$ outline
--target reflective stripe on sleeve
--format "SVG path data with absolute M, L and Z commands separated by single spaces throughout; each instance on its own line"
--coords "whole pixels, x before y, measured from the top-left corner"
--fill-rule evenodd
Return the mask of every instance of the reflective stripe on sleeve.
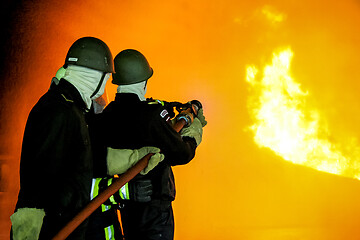
M 114 229 L 113 225 L 111 225 L 109 226 L 105 228 L 104 227 L 105 235 L 105 239 L 108 240 L 115 240 Z
M 94 199 L 98 194 L 99 192 L 99 184 L 101 180 L 101 178 L 93 178 L 92 180 L 92 184 L 90 196 L 90 200 Z
M 117 204 L 117 202 L 116 202 L 113 194 L 109 199 L 109 201 L 113 204 Z M 107 186 L 109 187 L 112 183 L 113 181 L 113 178 L 111 178 L 109 179 L 108 180 Z
M 129 199 L 129 194 L 128 183 L 127 183 L 122 187 L 120 189 L 120 197 L 123 199 L 129 200 L 130 198 Z

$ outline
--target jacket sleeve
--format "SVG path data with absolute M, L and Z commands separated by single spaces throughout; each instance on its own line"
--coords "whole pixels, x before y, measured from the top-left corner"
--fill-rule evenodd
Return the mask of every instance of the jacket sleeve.
M 186 137 L 182 138 L 179 133 L 176 132 L 171 125 L 170 122 L 166 121 L 168 117 L 165 112 L 163 108 L 160 108 L 156 111 L 155 111 L 152 119 L 150 128 L 151 130 L 151 136 L 153 136 L 155 141 L 165 156 L 165 162 L 172 166 L 186 164 L 192 160 L 195 155 L 195 151 L 197 146 L 195 140 L 192 138 Z
M 24 134 L 21 157 L 20 168 L 20 193 L 17 208 L 26 207 L 33 207 L 43 209 L 50 204 L 54 204 L 57 201 L 56 196 L 56 191 L 63 191 L 59 188 L 67 184 L 61 184 L 65 179 L 65 165 L 64 161 L 73 150 L 68 147 L 72 144 L 64 144 L 73 137 L 68 134 L 72 134 L 74 126 L 71 120 L 71 116 L 65 109 L 53 108 L 50 107 L 45 109 L 33 109 L 29 115 Z
M 89 127 L 89 131 L 93 156 L 94 177 L 100 178 L 107 176 L 107 143 L 106 130 L 105 130 L 108 126 L 106 123 L 106 119 L 104 119 L 105 115 L 101 114 L 95 114 L 88 118 Z

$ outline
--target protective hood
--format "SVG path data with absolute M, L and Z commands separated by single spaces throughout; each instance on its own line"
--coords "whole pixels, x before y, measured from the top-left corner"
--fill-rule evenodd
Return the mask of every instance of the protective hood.
M 66 69 L 64 67 L 60 67 L 62 68 L 59 68 L 55 76 L 55 78 L 56 78 L 60 81 L 61 78 L 63 78 L 66 72 Z
M 70 65 L 66 69 L 65 74 L 63 78 L 69 82 L 78 90 L 88 109 L 90 109 L 92 101 L 93 100 L 103 95 L 105 88 L 106 83 L 110 76 L 110 73 L 104 73 L 100 71 L 80 66 Z
M 59 68 L 59 69 L 56 74 L 55 77 L 52 78 L 50 86 L 54 83 L 56 85 L 58 85 L 61 78 L 63 78 L 64 74 L 65 76 L 66 69 L 63 67 Z
M 145 96 L 146 92 L 146 85 L 147 81 L 143 81 L 143 82 L 133 84 L 125 85 L 119 85 L 117 89 L 117 92 L 120 93 L 132 93 L 137 95 L 141 101 L 145 101 L 146 100 Z

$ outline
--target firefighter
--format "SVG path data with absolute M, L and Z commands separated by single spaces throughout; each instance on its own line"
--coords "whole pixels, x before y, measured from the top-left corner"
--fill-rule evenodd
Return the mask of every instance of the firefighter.
M 115 149 L 122 148 L 139 148 L 145 146 L 154 146 L 159 148 L 166 158 L 146 175 L 138 175 L 128 183 L 136 183 L 143 181 L 149 181 L 152 185 L 152 194 L 149 200 L 141 202 L 130 198 L 122 201 L 122 205 L 120 209 L 123 229 L 126 240 L 167 239 L 173 239 L 174 231 L 174 224 L 172 202 L 175 198 L 175 184 L 172 166 L 186 164 L 194 158 L 195 150 L 202 140 L 202 128 L 206 121 L 203 117 L 202 123 L 197 117 L 188 129 L 179 134 L 172 127 L 169 112 L 164 106 L 157 101 L 146 101 L 145 96 L 148 80 L 153 74 L 153 70 L 144 56 L 137 50 L 128 49 L 119 53 L 114 60 L 115 71 L 112 82 L 118 86 L 115 100 L 108 105 L 95 121 L 95 128 L 92 132 L 96 135 L 96 139 L 105 139 L 103 148 L 110 147 Z M 106 125 L 101 129 L 96 129 L 96 126 Z
M 140 202 L 146 202 L 150 201 L 152 193 L 152 185 L 150 180 L 145 179 L 143 180 L 128 182 L 97 209 L 95 211 L 89 218 L 89 224 L 86 235 L 86 240 L 119 240 L 123 239 L 122 229 L 119 220 L 118 211 L 122 204 L 123 200 L 130 200 Z M 92 200 L 109 187 L 113 183 L 114 177 L 113 175 L 119 173 L 123 173 L 126 169 L 134 164 L 130 159 L 137 159 L 145 155 L 150 151 L 159 155 L 161 162 L 164 158 L 164 155 L 159 153 L 160 149 L 153 147 L 146 147 L 136 150 L 123 149 L 121 153 L 122 157 L 122 163 L 129 162 L 126 164 L 121 164 L 126 167 L 122 170 L 120 169 L 112 170 L 111 165 L 103 166 L 103 162 L 101 159 L 104 155 L 97 155 L 99 144 L 102 140 L 93 135 L 91 129 L 93 124 L 92 120 L 97 114 L 101 114 L 102 110 L 98 111 L 95 109 L 102 109 L 97 99 L 93 102 L 93 106 L 99 105 L 93 108 L 92 114 L 88 114 L 90 129 L 90 135 L 92 139 L 94 148 L 95 163 L 94 176 L 92 183 L 90 199 Z M 144 175 L 153 168 L 151 162 L 146 169 L 140 172 Z M 108 148 L 109 155 L 114 151 L 118 151 L 121 149 L 114 149 Z M 139 155 L 139 157 L 131 157 L 134 155 Z
M 26 125 L 23 140 L 20 164 L 20 190 L 15 212 L 10 218 L 12 223 L 11 238 L 16 240 L 29 239 L 50 239 L 80 210 L 89 202 L 93 165 L 91 145 L 87 124 L 84 116 L 90 107 L 92 100 L 97 98 L 103 94 L 106 82 L 114 71 L 111 52 L 106 44 L 99 39 L 91 37 L 83 37 L 74 42 L 68 51 L 65 62 L 65 72 L 58 85 L 54 84 L 39 100 L 30 112 Z M 138 152 L 131 158 L 130 154 L 121 154 L 122 151 L 108 148 L 106 163 L 112 171 L 120 173 L 126 171 L 127 163 L 137 161 L 134 157 L 141 158 Z M 87 223 L 83 222 L 67 239 L 85 239 L 85 230 Z M 154 162 L 158 162 L 161 158 L 155 154 Z M 144 155 L 154 150 L 145 149 Z M 136 151 L 128 150 L 127 152 L 133 153 Z M 124 161 L 116 160 L 125 159 Z

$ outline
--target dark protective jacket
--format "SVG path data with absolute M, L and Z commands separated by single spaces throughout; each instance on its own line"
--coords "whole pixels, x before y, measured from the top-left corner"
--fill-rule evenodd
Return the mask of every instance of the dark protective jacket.
M 44 209 L 46 214 L 40 235 L 40 239 L 49 239 L 63 227 L 81 209 L 89 202 L 92 173 L 92 155 L 88 128 L 84 116 L 85 105 L 77 89 L 63 78 L 57 86 L 53 85 L 49 91 L 43 95 L 31 111 L 28 118 L 24 134 L 20 165 L 20 191 L 16 208 L 33 208 Z M 86 223 L 83 223 L 68 239 L 83 239 L 83 234 Z
M 175 198 L 175 185 L 174 178 L 171 166 L 186 164 L 195 156 L 196 143 L 194 139 L 186 137 L 182 138 L 172 127 L 167 121 L 169 118 L 169 114 L 165 108 L 160 104 L 152 104 L 146 101 L 140 101 L 136 94 L 126 93 L 117 93 L 115 99 L 104 109 L 103 113 L 96 116 L 95 120 L 90 126 L 95 131 L 89 131 L 95 135 L 91 138 L 96 142 L 94 145 L 98 147 L 102 144 L 113 148 L 126 149 L 135 149 L 147 146 L 154 146 L 160 148 L 165 157 L 163 161 L 145 176 L 138 175 L 137 178 L 145 178 L 150 179 L 153 185 L 153 199 L 168 201 L 173 201 Z M 101 165 L 101 162 L 105 162 L 102 158 L 107 155 L 100 151 L 96 151 L 95 161 L 102 161 L 96 164 L 96 169 L 100 171 L 105 171 L 105 167 Z M 104 175 L 101 172 L 97 175 Z M 106 151 L 104 146 L 102 151 Z

